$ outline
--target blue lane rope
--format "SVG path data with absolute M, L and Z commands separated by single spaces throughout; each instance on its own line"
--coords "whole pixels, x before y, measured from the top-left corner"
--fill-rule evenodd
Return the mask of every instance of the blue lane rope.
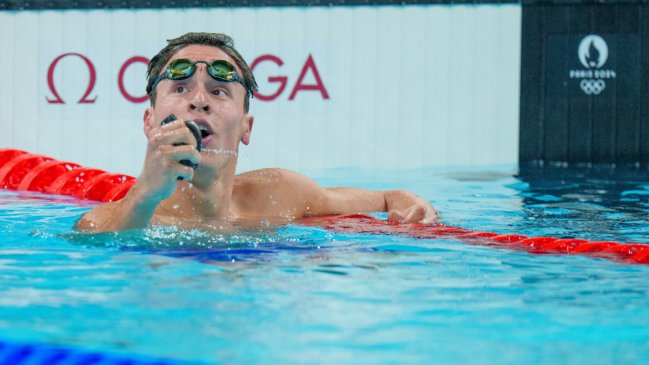
M 93 351 L 87 351 L 42 344 L 12 343 L 0 340 L 0 365 L 206 365 L 202 363 L 150 358 L 139 356 L 133 356 L 104 353 Z

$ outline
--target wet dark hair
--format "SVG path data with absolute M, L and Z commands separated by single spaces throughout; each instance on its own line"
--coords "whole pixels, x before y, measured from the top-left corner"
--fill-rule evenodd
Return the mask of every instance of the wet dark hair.
M 245 85 L 247 93 L 244 103 L 244 111 L 247 113 L 249 109 L 250 98 L 253 92 L 258 91 L 258 86 L 250 68 L 244 59 L 234 47 L 234 41 L 230 36 L 220 33 L 196 33 L 192 32 L 173 39 L 167 40 L 168 44 L 157 54 L 152 58 L 148 65 L 147 74 L 147 82 L 146 91 L 150 98 L 152 106 L 154 105 L 156 96 L 156 90 L 151 88 L 156 77 L 161 74 L 164 67 L 172 56 L 181 49 L 189 45 L 206 45 L 215 47 L 220 49 L 233 59 L 243 74 L 241 76 Z

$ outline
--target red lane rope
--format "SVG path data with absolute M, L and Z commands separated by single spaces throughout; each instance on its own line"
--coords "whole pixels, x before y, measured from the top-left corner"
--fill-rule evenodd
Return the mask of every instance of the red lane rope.
M 59 161 L 49 157 L 33 154 L 24 151 L 12 149 L 0 149 L 0 188 L 5 189 L 25 191 L 31 191 L 51 194 L 72 196 L 83 199 L 106 202 L 115 201 L 124 197 L 129 188 L 133 185 L 135 178 L 127 175 L 110 173 L 97 169 L 83 167 L 75 163 Z
M 362 214 L 322 217 L 313 217 L 300 220 L 300 224 L 315 226 L 320 226 L 332 231 L 342 233 L 363 233 L 388 235 L 393 234 L 398 234 L 416 238 L 455 238 L 471 244 L 523 251 L 535 254 L 581 254 L 634 264 L 649 264 L 649 244 L 635 244 L 606 241 L 590 241 L 582 239 L 560 239 L 549 237 L 530 237 L 514 234 L 501 234 L 490 232 L 483 232 L 471 231 L 463 228 L 449 226 L 442 224 L 429 225 L 417 224 L 399 224 L 378 219 Z
M 582 239 L 560 239 L 549 237 L 528 237 L 523 235 L 473 231 L 463 228 L 444 225 L 400 224 L 379 220 L 367 215 L 356 214 L 350 215 L 305 218 L 298 222 L 302 224 L 323 227 L 332 231 L 344 233 L 398 234 L 416 238 L 430 239 L 439 238 L 454 238 L 472 244 L 525 251 L 536 254 L 582 254 L 635 264 L 649 264 L 649 245 L 645 244 L 620 243 L 609 241 L 590 241 Z M 59 161 L 49 157 L 37 155 L 14 149 L 0 149 L 0 188 L 6 189 L 32 191 L 52 194 L 73 196 L 78 198 L 105 202 L 116 201 L 124 197 L 136 179 L 128 175 L 109 173 L 102 170 L 82 167 L 74 163 Z

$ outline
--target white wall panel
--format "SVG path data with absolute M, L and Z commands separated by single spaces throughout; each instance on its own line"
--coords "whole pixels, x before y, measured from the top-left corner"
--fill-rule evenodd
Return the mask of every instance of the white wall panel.
M 152 57 L 169 39 L 190 31 L 224 32 L 232 35 L 238 48 L 250 64 L 261 55 L 275 55 L 284 63 L 280 66 L 268 61 L 260 63 L 255 70 L 261 94 L 272 94 L 279 84 L 269 82 L 268 77 L 286 76 L 286 89 L 273 101 L 252 100 L 251 111 L 255 118 L 251 145 L 240 150 L 240 171 L 261 167 L 276 166 L 305 170 L 350 166 L 373 168 L 413 168 L 437 165 L 468 165 L 516 163 L 518 151 L 518 128 L 521 8 L 517 5 L 277 8 L 56 11 L 0 12 L 0 30 L 5 37 L 3 53 L 9 70 L 18 70 L 0 90 L 5 112 L 0 121 L 0 147 L 19 148 L 114 171 L 138 175 L 146 145 L 142 132 L 142 114 L 148 103 L 134 103 L 123 97 L 118 86 L 119 70 L 127 59 L 137 56 Z M 85 62 L 79 57 L 62 58 L 54 71 L 54 83 L 65 104 L 49 104 L 46 99 L 53 97 L 46 77 L 52 61 L 64 53 L 80 53 L 89 59 L 96 70 L 96 84 L 90 96 L 95 103 L 77 104 L 91 78 Z M 288 99 L 308 57 L 312 56 L 329 98 L 314 90 L 298 92 L 293 100 Z M 140 96 L 144 93 L 146 65 L 134 62 L 124 73 L 124 89 L 131 95 Z M 302 84 L 315 84 L 314 74 L 308 72 Z

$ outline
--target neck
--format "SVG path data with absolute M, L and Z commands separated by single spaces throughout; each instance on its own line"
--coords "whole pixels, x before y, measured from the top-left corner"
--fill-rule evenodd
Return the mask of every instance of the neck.
M 160 207 L 164 214 L 179 218 L 190 219 L 220 220 L 227 219 L 232 217 L 231 204 L 235 173 L 236 163 L 236 159 L 216 169 L 205 168 L 196 170 L 194 176 L 191 182 L 186 182 L 180 181 L 173 195 L 160 203 Z

